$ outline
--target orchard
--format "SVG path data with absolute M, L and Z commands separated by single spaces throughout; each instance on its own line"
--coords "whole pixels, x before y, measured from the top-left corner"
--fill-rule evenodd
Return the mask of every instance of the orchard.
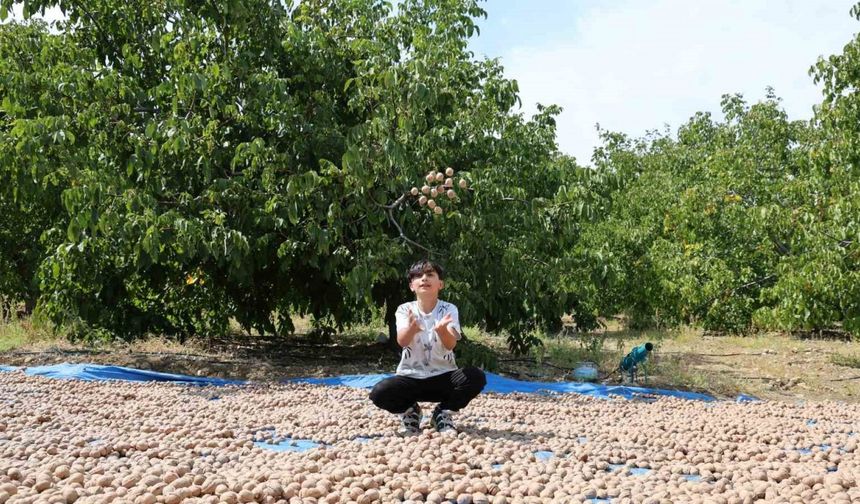
M 674 133 L 638 139 L 607 130 L 588 167 L 557 151 L 555 121 L 559 107 L 543 106 L 532 118 L 520 114 L 517 82 L 506 78 L 498 60 L 477 59 L 467 47 L 485 13 L 473 0 L 384 2 L 313 0 L 292 4 L 262 0 L 205 3 L 173 0 L 144 2 L 35 0 L 22 4 L 25 21 L 0 24 L 0 287 L 5 310 L 17 303 L 79 338 L 136 338 L 149 332 L 177 337 L 224 334 L 231 320 L 262 334 L 290 334 L 294 316 L 310 316 L 319 327 L 342 328 L 367 320 L 381 308 L 392 332 L 394 307 L 409 297 L 402 274 L 413 260 L 427 256 L 446 265 L 451 275 L 444 296 L 459 306 L 463 321 L 506 336 L 513 351 L 523 352 L 536 342 L 535 332 L 559 330 L 564 314 L 581 330 L 596 328 L 602 318 L 624 313 L 636 327 L 695 325 L 723 332 L 748 333 L 765 330 L 860 334 L 860 173 L 857 166 L 859 40 L 849 41 L 842 53 L 816 62 L 811 72 L 823 95 L 812 122 L 789 121 L 775 94 L 751 105 L 736 94 L 723 97 L 723 121 L 700 112 Z M 66 16 L 52 28 L 29 16 L 59 6 Z M 7 17 L 16 1 L 4 0 L 0 12 Z
M 860 35 L 847 42 L 841 53 L 804 63 L 822 94 L 811 121 L 791 121 L 772 89 L 756 102 L 732 93 L 722 97 L 722 118 L 697 112 L 675 131 L 638 138 L 605 129 L 588 165 L 559 151 L 556 132 L 557 105 L 540 105 L 531 117 L 521 112 L 519 90 L 497 59 L 477 58 L 468 48 L 486 14 L 476 0 L 226 0 L 210 2 L 179 0 L 0 0 L 0 177 L 0 323 L 18 311 L 75 339 L 132 341 L 152 334 L 216 344 L 238 322 L 237 348 L 257 337 L 282 345 L 300 316 L 328 335 L 382 316 L 396 345 L 395 309 L 410 298 L 405 271 L 416 259 L 431 258 L 447 270 L 442 298 L 457 305 L 462 325 L 505 336 L 512 353 L 527 354 L 547 334 L 561 334 L 563 316 L 582 333 L 618 315 L 632 328 L 694 327 L 722 334 L 782 333 L 860 338 Z M 24 369 L 0 367 L 0 502 L 267 502 L 645 503 L 859 502 L 858 405 L 831 401 L 690 401 L 628 389 L 631 400 L 573 394 L 482 393 L 457 416 L 457 429 L 438 432 L 425 423 L 415 436 L 394 435 L 400 420 L 370 403 L 367 390 L 298 383 L 234 383 L 220 387 L 125 382 L 47 379 Z M 50 26 L 33 16 L 58 7 L 64 17 Z M 752 360 L 777 354 L 737 354 Z M 7 19 L 16 8 L 25 19 Z

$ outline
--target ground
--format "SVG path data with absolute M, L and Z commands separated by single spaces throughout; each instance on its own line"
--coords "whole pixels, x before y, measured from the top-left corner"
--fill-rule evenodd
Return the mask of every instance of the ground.
M 857 447 L 860 406 L 829 401 L 798 404 L 774 401 L 751 403 L 689 401 L 669 398 L 601 399 L 572 394 L 554 395 L 483 394 L 454 416 L 459 432 L 437 433 L 425 424 L 420 436 L 397 435 L 398 418 L 369 404 L 366 390 L 296 384 L 275 384 L 217 388 L 158 383 L 90 382 L 32 377 L 20 371 L 0 372 L 0 503 L 70 502 L 197 503 L 330 503 L 421 502 L 469 504 L 546 503 L 662 504 L 671 502 L 737 504 L 758 502 L 847 503 L 860 501 L 860 452 Z
M 500 373 L 525 379 L 569 380 L 570 369 L 586 359 L 598 363 L 611 384 L 620 378 L 611 371 L 625 351 L 647 340 L 656 343 L 644 385 L 704 391 L 728 400 L 741 391 L 768 400 L 750 403 L 722 400 L 707 402 L 651 397 L 628 400 L 565 395 L 482 394 L 454 417 L 459 433 L 436 433 L 426 423 L 420 436 L 399 436 L 397 416 L 373 407 L 365 390 L 279 383 L 280 378 L 393 371 L 398 353 L 377 340 L 379 331 L 372 327 L 339 336 L 337 344 L 303 336 L 279 339 L 257 336 L 177 342 L 155 337 L 128 345 L 72 345 L 22 322 L 0 327 L 0 364 L 23 366 L 60 362 L 94 362 L 204 376 L 253 379 L 251 386 L 201 387 L 156 383 L 66 381 L 29 376 L 19 370 L 0 373 L 0 504 L 47 502 L 130 502 L 144 504 L 189 502 L 354 503 L 391 502 L 652 504 L 670 502 L 741 504 L 757 502 L 860 503 L 860 471 L 857 342 L 795 339 L 781 334 L 742 338 L 707 336 L 697 330 L 639 333 L 616 329 L 598 333 L 544 337 L 542 346 L 525 357 L 506 354 L 503 341 L 468 328 L 470 358 L 492 356 Z
M 839 400 L 857 402 L 860 397 L 860 341 L 800 338 L 784 334 L 766 334 L 750 336 L 713 335 L 697 329 L 685 329 L 671 332 L 659 331 L 636 332 L 617 329 L 597 334 L 571 338 L 561 337 L 547 340 L 541 353 L 547 362 L 560 367 L 573 367 L 576 361 L 587 358 L 600 363 L 602 369 L 611 370 L 633 346 L 651 340 L 655 345 L 650 365 L 651 375 L 645 380 L 649 386 L 693 390 L 727 398 L 742 393 L 769 400 Z M 583 351 L 582 348 L 601 347 L 599 352 Z
M 771 400 L 829 399 L 856 402 L 860 397 L 860 341 L 802 339 L 782 334 L 747 336 L 717 336 L 693 329 L 635 332 L 610 325 L 607 331 L 584 334 L 563 334 L 543 338 L 543 346 L 526 356 L 515 356 L 507 352 L 504 340 L 467 327 L 465 333 L 482 351 L 493 350 L 498 373 L 522 379 L 553 381 L 571 379 L 571 371 L 582 361 L 597 361 L 608 383 L 620 383 L 621 375 L 612 372 L 623 355 L 636 345 L 651 340 L 656 346 L 649 365 L 639 373 L 643 385 L 705 392 L 723 398 L 731 398 L 740 393 Z M 392 372 L 398 361 L 397 351 L 378 341 L 382 327 L 369 326 L 360 328 L 327 342 L 301 335 L 287 338 L 251 336 L 235 333 L 231 336 L 204 340 L 193 339 L 182 344 L 162 338 L 151 338 L 131 344 L 86 345 L 72 344 L 29 327 L 29 321 L 15 324 L 0 325 L 0 364 L 26 366 L 63 362 L 91 362 L 194 375 L 272 381 L 287 377 Z M 308 327 L 298 320 L 299 332 Z

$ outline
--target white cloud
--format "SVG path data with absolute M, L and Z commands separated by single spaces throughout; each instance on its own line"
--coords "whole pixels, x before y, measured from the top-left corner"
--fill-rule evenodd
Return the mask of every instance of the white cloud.
M 581 163 L 589 163 L 593 147 L 599 144 L 595 126 L 639 136 L 651 129 L 662 129 L 668 123 L 674 130 L 698 110 L 718 113 L 721 94 L 742 92 L 749 102 L 764 98 L 766 86 L 773 86 L 791 119 L 810 118 L 812 105 L 821 101 L 820 92 L 807 72 L 820 55 L 838 54 L 860 26 L 848 13 L 854 0 L 825 1 L 791 0 L 776 2 L 761 0 L 736 0 L 714 1 L 666 0 L 650 1 L 626 0 L 585 4 L 572 20 L 569 36 L 532 46 L 514 47 L 501 57 L 508 76 L 518 80 L 525 113 L 532 113 L 536 102 L 561 105 L 564 109 L 558 121 L 558 141 L 562 150 L 576 156 Z

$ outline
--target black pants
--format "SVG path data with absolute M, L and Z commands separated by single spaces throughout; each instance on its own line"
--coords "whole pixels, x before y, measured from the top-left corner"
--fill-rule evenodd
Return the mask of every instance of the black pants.
M 370 393 L 370 399 L 377 406 L 392 413 L 403 413 L 416 402 L 438 402 L 441 409 L 457 411 L 464 407 L 479 394 L 486 384 L 486 378 L 484 373 L 480 368 L 468 367 L 431 377 L 422 379 L 396 375 L 388 378 L 376 384 Z

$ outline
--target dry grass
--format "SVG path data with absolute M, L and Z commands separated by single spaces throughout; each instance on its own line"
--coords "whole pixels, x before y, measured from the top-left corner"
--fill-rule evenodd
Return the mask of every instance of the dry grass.
M 167 354 L 176 353 L 188 353 L 207 354 L 211 353 L 211 346 L 205 339 L 197 337 L 188 339 L 183 342 L 179 342 L 178 340 L 158 335 L 151 335 L 145 338 L 121 345 L 120 347 L 130 352 L 161 353 Z
M 649 341 L 655 343 L 655 350 L 640 376 L 648 375 L 642 385 L 703 391 L 720 396 L 733 396 L 741 392 L 768 399 L 786 400 L 807 399 L 831 399 L 857 401 L 860 395 L 860 343 L 828 340 L 803 340 L 779 334 L 769 334 L 745 337 L 727 336 L 707 336 L 699 329 L 687 328 L 671 331 L 628 331 L 613 323 L 604 332 L 579 334 L 538 335 L 544 344 L 525 356 L 514 356 L 508 353 L 505 338 L 485 333 L 474 327 L 466 327 L 464 331 L 468 338 L 497 354 L 500 371 L 529 379 L 570 379 L 571 370 L 583 361 L 595 362 L 612 383 L 620 381 L 618 373 L 612 374 L 622 357 L 636 345 Z M 96 351 L 106 354 L 156 354 L 166 357 L 194 354 L 217 360 L 233 359 L 242 346 L 303 344 L 309 342 L 304 335 L 281 340 L 253 335 L 249 338 L 237 327 L 233 339 L 216 343 L 206 338 L 193 338 L 181 343 L 174 339 L 156 335 L 129 343 L 105 343 L 95 346 L 69 343 L 64 337 L 28 320 L 0 321 L 0 352 L 34 354 L 37 362 L 39 352 Z M 377 321 L 353 327 L 337 335 L 333 341 L 320 341 L 318 352 L 329 353 L 336 347 L 372 347 L 385 332 L 384 326 Z M 311 318 L 296 318 L 294 322 L 298 335 L 307 334 L 313 327 Z M 244 354 L 246 358 L 270 359 L 269 350 L 261 350 L 256 353 Z M 368 370 L 380 368 L 377 361 L 364 363 Z M 303 364 L 321 365 L 319 358 Z
M 853 368 L 860 369 L 860 354 L 850 355 L 836 354 L 831 356 L 831 362 L 836 365 L 841 366 Z
M 663 350 L 699 359 L 691 366 L 700 371 L 716 373 L 737 383 L 739 389 L 771 399 L 839 399 L 856 401 L 860 394 L 860 374 L 834 363 L 833 356 L 845 353 L 856 354 L 860 351 L 860 342 L 849 342 L 829 340 L 803 340 L 780 334 L 767 334 L 753 337 L 705 337 L 700 335 L 685 342 L 668 341 Z
M 731 397 L 743 393 L 774 400 L 825 399 L 857 401 L 860 396 L 860 373 L 854 371 L 860 364 L 860 343 L 830 340 L 804 340 L 781 334 L 764 334 L 753 336 L 711 336 L 698 329 L 686 328 L 670 331 L 627 331 L 616 323 L 610 323 L 604 333 L 541 335 L 543 346 L 534 350 L 526 359 L 503 355 L 501 361 L 508 364 L 511 371 L 530 378 L 551 379 L 569 379 L 571 370 L 582 361 L 596 362 L 610 383 L 619 383 L 619 373 L 611 374 L 617 367 L 622 357 L 636 345 L 649 341 L 655 344 L 655 350 L 639 375 L 641 384 L 654 387 L 696 390 L 723 397 Z M 474 338 L 502 353 L 506 352 L 505 339 L 479 333 Z

